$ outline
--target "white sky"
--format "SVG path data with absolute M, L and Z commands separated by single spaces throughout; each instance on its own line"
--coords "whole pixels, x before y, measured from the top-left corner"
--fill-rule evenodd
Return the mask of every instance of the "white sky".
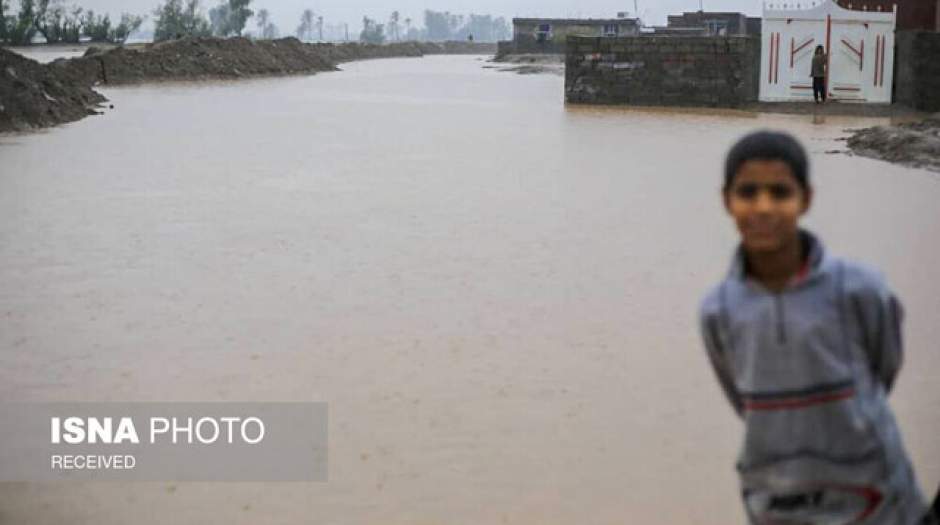
M 324 17 L 324 24 L 349 23 L 350 33 L 358 33 L 363 15 L 384 22 L 392 11 L 399 10 L 402 19 L 411 17 L 417 26 L 421 26 L 425 9 L 463 14 L 489 14 L 507 17 L 586 17 L 601 18 L 614 17 L 618 11 L 634 12 L 634 0 L 392 0 L 253 0 L 252 9 L 268 8 L 282 34 L 292 34 L 298 23 L 301 12 L 308 7 Z M 665 25 L 666 15 L 699 10 L 699 0 L 637 0 L 639 13 L 647 25 Z M 67 4 L 76 4 L 95 11 L 112 13 L 112 18 L 124 11 L 136 14 L 150 14 L 162 0 L 66 0 Z M 706 11 L 736 11 L 755 16 L 761 14 L 761 0 L 702 0 Z M 222 0 L 200 0 L 204 11 Z M 249 30 L 255 27 L 249 20 Z

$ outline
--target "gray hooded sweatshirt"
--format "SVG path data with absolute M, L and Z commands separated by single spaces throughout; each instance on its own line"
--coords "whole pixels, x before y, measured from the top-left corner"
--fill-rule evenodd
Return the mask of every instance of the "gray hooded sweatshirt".
M 901 331 L 902 307 L 881 276 L 863 266 L 827 255 L 816 237 L 803 230 L 800 235 L 809 256 L 802 272 L 780 293 L 771 292 L 746 275 L 743 251 L 739 246 L 726 279 L 711 290 L 703 300 L 700 311 L 701 329 L 707 352 L 724 393 L 744 423 L 745 433 L 737 464 L 745 508 L 751 523 L 916 524 L 926 511 L 896 422 L 886 400 L 902 361 Z

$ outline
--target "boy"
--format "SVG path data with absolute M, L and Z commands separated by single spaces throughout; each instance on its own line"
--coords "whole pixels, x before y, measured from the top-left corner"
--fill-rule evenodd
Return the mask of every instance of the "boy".
M 916 524 L 927 511 L 886 399 L 901 365 L 901 305 L 879 275 L 860 265 L 829 256 L 817 238 L 797 225 L 812 203 L 806 151 L 788 134 L 764 131 L 745 136 L 730 151 L 726 158 L 723 203 L 740 231 L 741 241 L 727 277 L 704 298 L 701 308 L 701 328 L 708 354 L 724 393 L 745 424 L 745 436 L 737 464 L 746 514 L 753 524 Z

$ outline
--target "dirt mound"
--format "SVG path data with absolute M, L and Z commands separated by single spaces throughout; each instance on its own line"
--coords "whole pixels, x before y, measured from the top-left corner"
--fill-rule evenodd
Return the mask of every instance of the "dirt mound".
M 408 57 L 420 57 L 425 54 L 415 42 L 405 42 L 384 45 L 366 44 L 362 43 L 322 44 L 307 44 L 319 54 L 328 60 L 337 63 L 379 58 Z
M 901 124 L 893 126 L 880 126 L 857 130 L 847 140 L 847 145 L 855 154 L 914 167 L 924 168 L 940 172 L 940 113 L 919 122 Z
M 94 113 L 94 108 L 107 99 L 90 88 L 88 84 L 61 70 L 49 67 L 10 51 L 0 48 L 0 132 L 18 131 L 51 126 L 77 120 Z
M 336 70 L 335 65 L 312 47 L 293 38 L 265 41 L 253 41 L 246 38 L 186 38 L 147 45 L 141 48 L 120 47 L 101 51 L 89 49 L 83 57 L 53 62 L 50 66 L 63 68 L 90 83 L 123 84 L 168 80 L 230 79 L 251 76 L 266 76 L 310 73 Z
M 464 42 L 401 42 L 381 45 L 357 43 L 329 44 L 310 44 L 327 58 L 337 63 L 378 58 L 405 57 L 420 57 L 426 55 L 455 54 L 493 54 L 496 50 L 495 44 Z
M 245 77 L 302 74 L 337 70 L 336 63 L 367 59 L 398 57 L 418 57 L 428 54 L 483 54 L 495 51 L 495 45 L 463 42 L 426 43 L 408 42 L 380 45 L 354 43 L 342 44 L 304 44 L 295 38 L 255 41 L 245 38 L 186 38 L 178 40 L 142 45 L 111 47 L 90 47 L 81 58 L 61 59 L 44 65 L 2 49 L 0 77 L 0 132 L 48 126 L 79 119 L 92 112 L 91 107 L 106 100 L 90 88 L 103 83 L 114 85 L 161 81 L 220 79 L 233 79 Z
M 493 55 L 497 52 L 497 47 L 495 43 L 483 43 L 463 41 L 448 41 L 439 43 L 423 42 L 418 44 L 424 54 L 461 54 L 484 55 L 488 54 Z
M 252 76 L 269 76 L 311 73 L 336 70 L 337 63 L 368 59 L 399 57 L 420 57 L 427 54 L 484 54 L 495 49 L 494 45 L 465 42 L 426 43 L 406 42 L 381 45 L 356 43 L 334 44 L 305 44 L 293 37 L 275 40 L 250 40 L 246 38 L 189 38 L 139 46 L 119 47 L 108 49 L 90 47 L 83 57 L 55 61 L 50 65 L 65 69 L 70 76 L 81 79 L 88 84 L 128 84 L 153 81 L 174 80 L 228 79 Z

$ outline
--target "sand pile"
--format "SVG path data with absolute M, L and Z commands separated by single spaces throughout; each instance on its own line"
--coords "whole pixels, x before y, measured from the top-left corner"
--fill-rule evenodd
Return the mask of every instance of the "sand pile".
M 881 126 L 853 131 L 853 135 L 847 139 L 847 145 L 855 154 L 914 167 L 924 168 L 940 172 L 940 112 L 922 121 L 891 126 Z

